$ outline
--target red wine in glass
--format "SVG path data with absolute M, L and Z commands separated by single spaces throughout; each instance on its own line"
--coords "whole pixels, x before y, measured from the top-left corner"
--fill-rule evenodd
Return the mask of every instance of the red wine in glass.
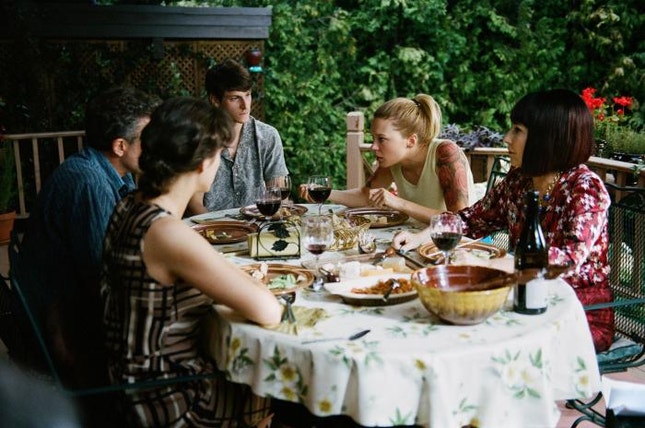
M 316 202 L 316 203 L 321 204 L 327 200 L 330 195 L 331 191 L 331 188 L 325 187 L 317 187 L 315 188 L 311 188 L 309 191 L 309 195 L 312 197 L 310 198 Z
M 329 197 L 332 189 L 331 178 L 327 176 L 322 176 L 317 175 L 309 177 L 307 184 L 307 189 L 309 196 L 314 202 L 318 203 L 318 214 L 321 215 L 322 205 Z
M 458 244 L 461 239 L 462 235 L 459 233 L 447 232 L 439 233 L 432 235 L 433 242 L 439 250 L 444 251 L 450 251 L 454 249 Z
M 283 187 L 285 188 L 279 188 L 282 200 L 285 200 L 289 198 L 291 193 L 291 189 L 289 188 Z
M 323 253 L 327 250 L 327 245 L 325 244 L 308 244 L 307 246 L 307 250 L 312 254 L 316 255 L 317 256 Z
M 319 272 L 319 261 L 320 255 L 333 245 L 334 241 L 334 235 L 332 219 L 328 216 L 322 216 L 309 217 L 303 217 L 302 230 L 302 241 L 309 252 L 315 256 L 315 271 Z
M 449 264 L 450 254 L 458 244 L 460 242 L 462 235 L 462 223 L 460 218 L 458 215 L 451 213 L 442 213 L 431 218 L 430 225 L 431 238 L 437 248 L 443 252 L 444 256 L 445 264 Z
M 256 206 L 258 210 L 265 218 L 267 220 L 278 212 L 281 206 L 281 194 L 279 188 L 264 188 L 260 189 L 256 197 Z
M 270 217 L 277 213 L 281 205 L 281 201 L 258 201 L 256 205 L 260 213 L 266 217 Z

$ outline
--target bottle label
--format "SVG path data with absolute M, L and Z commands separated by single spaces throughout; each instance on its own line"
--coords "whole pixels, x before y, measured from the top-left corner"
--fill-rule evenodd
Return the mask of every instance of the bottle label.
M 547 305 L 548 292 L 546 283 L 540 279 L 535 279 L 526 283 L 525 289 L 526 303 L 526 309 L 541 309 L 546 307 Z

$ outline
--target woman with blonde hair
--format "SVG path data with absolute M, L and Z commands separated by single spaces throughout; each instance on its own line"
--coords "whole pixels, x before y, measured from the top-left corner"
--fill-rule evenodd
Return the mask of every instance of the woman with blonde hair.
M 421 221 L 428 223 L 431 215 L 431 209 L 457 211 L 468 206 L 474 202 L 474 182 L 468 161 L 460 147 L 454 142 L 437 138 L 441 130 L 442 115 L 439 106 L 431 96 L 424 94 L 419 94 L 412 98 L 395 98 L 381 105 L 374 114 L 371 126 L 373 140 L 371 148 L 375 155 L 378 166 L 364 188 L 332 191 L 329 200 L 351 207 L 371 206 L 395 209 L 405 213 Z M 388 190 L 394 181 L 399 196 Z M 306 188 L 302 187 L 300 192 L 303 197 L 308 198 Z

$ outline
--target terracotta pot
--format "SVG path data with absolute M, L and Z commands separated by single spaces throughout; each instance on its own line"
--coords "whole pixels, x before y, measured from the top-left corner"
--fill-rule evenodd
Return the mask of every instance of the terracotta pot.
M 11 234 L 16 216 L 16 211 L 5 213 L 0 214 L 0 245 L 9 243 Z

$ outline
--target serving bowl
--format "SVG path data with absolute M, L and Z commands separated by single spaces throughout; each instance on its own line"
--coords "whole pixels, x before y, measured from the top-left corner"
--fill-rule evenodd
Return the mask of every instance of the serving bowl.
M 457 325 L 474 325 L 482 322 L 500 310 L 506 300 L 511 288 L 516 282 L 516 275 L 502 270 L 480 266 L 456 265 L 439 265 L 416 270 L 411 276 L 412 283 L 416 287 L 419 298 L 426 309 L 437 317 L 446 322 Z

